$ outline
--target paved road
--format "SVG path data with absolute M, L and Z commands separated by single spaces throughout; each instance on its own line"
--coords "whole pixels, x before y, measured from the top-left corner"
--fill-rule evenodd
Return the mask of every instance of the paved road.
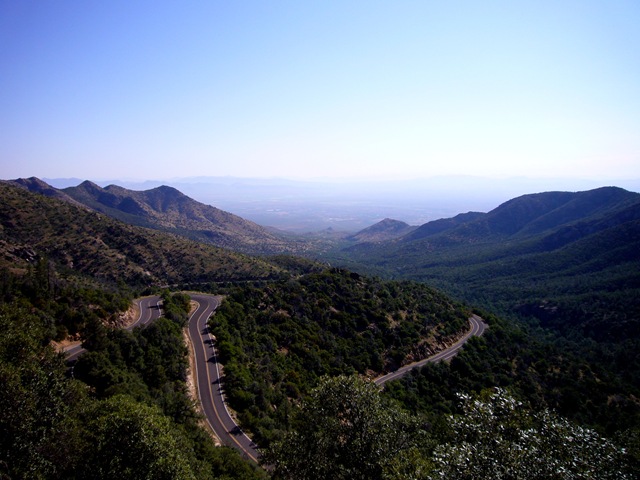
M 214 345 L 214 339 L 207 326 L 207 321 L 220 303 L 220 297 L 206 294 L 191 294 L 191 298 L 199 304 L 189 319 L 188 333 L 195 353 L 195 372 L 199 399 L 208 424 L 213 431 L 224 444 L 237 449 L 246 458 L 258 463 L 259 453 L 256 446 L 231 417 L 226 405 L 222 388 L 219 366 Z M 436 362 L 451 359 L 472 335 L 481 335 L 487 326 L 478 315 L 473 315 L 469 320 L 471 328 L 467 334 L 450 347 L 428 358 L 403 367 L 395 371 L 376 379 L 375 383 L 379 385 L 401 377 L 411 370 L 430 362 Z M 160 297 L 152 296 L 135 300 L 140 310 L 140 316 L 133 324 L 127 327 L 128 330 L 146 325 L 161 316 Z M 68 363 L 73 361 L 85 351 L 79 344 L 65 349 Z
M 144 326 L 161 317 L 161 296 L 150 296 L 133 300 L 138 305 L 140 312 L 139 318 L 132 324 L 125 328 L 127 330 L 133 330 L 133 328 L 140 326 Z
M 430 362 L 438 362 L 444 360 L 448 360 L 454 357 L 471 336 L 481 336 L 487 326 L 481 317 L 474 315 L 468 319 L 471 327 L 467 333 L 452 346 L 432 356 L 427 358 L 402 367 L 395 371 L 380 377 L 373 381 L 380 386 L 389 381 L 400 378 L 412 369 L 420 367 Z
M 199 399 L 208 424 L 224 445 L 238 449 L 244 457 L 257 463 L 259 456 L 258 448 L 244 433 L 232 418 L 226 406 L 220 378 L 220 372 L 214 345 L 214 340 L 207 326 L 207 321 L 219 304 L 220 297 L 202 294 L 191 294 L 191 298 L 199 304 L 189 320 L 189 334 L 195 355 L 195 371 Z
M 189 320 L 189 334 L 195 353 L 195 364 L 199 398 L 208 423 L 214 432 L 224 444 L 238 449 L 244 457 L 257 463 L 259 455 L 256 446 L 242 431 L 230 415 L 226 406 L 220 380 L 220 373 L 212 338 L 205 323 L 220 303 L 220 297 L 203 294 L 191 294 L 191 298 L 198 303 L 198 307 L 191 316 Z M 138 305 L 140 314 L 137 320 L 125 329 L 130 330 L 136 327 L 144 327 L 161 316 L 160 299 L 159 295 L 137 299 L 133 301 Z M 68 363 L 73 363 L 85 351 L 80 344 L 66 347 L 65 352 Z
M 139 312 L 139 318 L 125 329 L 130 330 L 138 326 L 144 326 L 159 318 L 161 314 L 161 309 L 160 305 L 161 301 L 161 297 L 157 296 L 149 296 L 134 300 L 134 303 L 138 306 Z M 72 363 L 76 361 L 78 357 L 84 353 L 85 351 L 81 344 L 77 344 L 69 346 L 64 349 L 67 363 Z

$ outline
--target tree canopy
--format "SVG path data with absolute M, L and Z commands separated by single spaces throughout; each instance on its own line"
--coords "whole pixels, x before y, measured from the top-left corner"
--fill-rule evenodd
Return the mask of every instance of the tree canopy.
M 291 479 L 332 479 L 364 479 L 405 478 L 406 458 L 424 449 L 427 443 L 426 431 L 419 420 L 403 411 L 395 404 L 382 396 L 378 386 L 355 375 L 354 376 L 323 377 L 317 386 L 305 400 L 296 415 L 295 428 L 280 441 L 275 442 L 265 456 L 265 462 L 273 462 L 276 478 Z M 412 475 L 420 472 L 421 462 L 411 465 Z
M 620 479 L 635 479 L 624 451 L 592 430 L 572 423 L 549 410 L 531 411 L 504 390 L 496 389 L 483 397 L 475 398 L 468 395 L 460 395 L 464 411 L 462 415 L 450 417 L 450 440 L 436 448 L 433 459 L 435 466 L 431 479 L 443 478 L 457 480 L 507 479 L 511 480 Z

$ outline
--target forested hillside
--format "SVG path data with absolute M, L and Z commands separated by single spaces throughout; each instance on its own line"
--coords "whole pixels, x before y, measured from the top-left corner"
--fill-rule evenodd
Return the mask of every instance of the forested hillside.
M 358 244 L 342 252 L 342 262 L 356 269 L 364 267 L 395 278 L 409 278 L 433 285 L 460 299 L 506 317 L 526 321 L 532 328 L 543 327 L 564 338 L 564 348 L 602 368 L 627 385 L 627 391 L 634 391 L 640 383 L 640 365 L 636 353 L 640 347 L 640 195 L 617 188 L 609 187 L 585 192 L 552 192 L 525 196 L 514 199 L 485 214 L 469 214 L 426 224 L 399 240 L 382 244 Z
M 357 374 L 373 377 L 441 350 L 468 329 L 469 312 L 432 289 L 416 283 L 402 282 L 384 282 L 342 270 L 333 269 L 267 285 L 262 288 L 247 286 L 234 288 L 209 322 L 218 342 L 220 359 L 224 366 L 226 392 L 231 405 L 237 409 L 244 425 L 254 432 L 260 445 L 265 443 L 277 430 L 288 427 L 287 418 L 293 404 L 304 397 L 322 375 Z
M 109 282 L 123 282 L 131 286 L 169 285 L 181 283 L 255 279 L 276 277 L 281 269 L 264 261 L 227 250 L 189 240 L 179 236 L 128 225 L 103 215 L 61 200 L 48 198 L 5 183 L 0 183 L 0 264 L 8 268 L 26 271 L 38 257 L 53 262 L 60 275 L 80 275 Z
M 424 285 L 408 282 L 384 282 L 336 268 L 257 288 L 248 286 L 231 290 L 209 324 L 217 339 L 227 398 L 241 422 L 265 453 L 264 461 L 275 467 L 275 478 L 297 479 L 374 478 L 478 478 L 491 479 L 510 471 L 510 478 L 632 478 L 640 455 L 640 408 L 636 401 L 638 392 L 606 370 L 549 340 L 542 340 L 512 323 L 484 313 L 491 326 L 482 337 L 473 338 L 450 363 L 430 364 L 387 386 L 383 393 L 366 379 L 411 360 L 417 349 L 423 357 L 460 325 L 470 313 Z

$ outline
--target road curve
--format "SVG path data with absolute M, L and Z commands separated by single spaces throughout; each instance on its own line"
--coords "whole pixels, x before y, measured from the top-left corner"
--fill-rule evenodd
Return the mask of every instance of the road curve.
M 149 296 L 133 300 L 138 305 L 140 313 L 139 314 L 139 318 L 134 323 L 124 328 L 127 330 L 132 330 L 136 327 L 140 326 L 145 326 L 157 319 L 161 316 L 161 296 Z
M 256 446 L 251 440 L 240 428 L 230 415 L 225 402 L 220 375 L 220 371 L 214 345 L 214 338 L 210 333 L 207 325 L 207 321 L 219 304 L 221 297 L 212 295 L 200 294 L 190 294 L 191 298 L 199 304 L 189 319 L 188 331 L 195 355 L 195 372 L 199 400 L 206 418 L 207 423 L 222 443 L 238 450 L 246 458 L 258 463 L 259 453 Z
M 482 335 L 487 326 L 481 317 L 474 314 L 468 319 L 471 327 L 469 331 L 452 346 L 438 353 L 419 361 L 406 365 L 395 371 L 377 378 L 373 381 L 378 385 L 384 385 L 386 382 L 400 378 L 412 369 L 420 367 L 428 363 L 434 363 L 453 358 L 467 341 L 473 336 L 478 336 Z
M 133 328 L 140 326 L 145 326 L 150 323 L 159 318 L 161 314 L 161 309 L 160 305 L 161 301 L 161 297 L 156 295 L 135 299 L 134 302 L 138 307 L 139 313 L 138 319 L 130 325 L 124 328 L 127 330 L 133 330 Z M 64 351 L 67 363 L 72 363 L 76 361 L 78 357 L 84 353 L 85 351 L 81 344 L 75 344 L 64 348 Z

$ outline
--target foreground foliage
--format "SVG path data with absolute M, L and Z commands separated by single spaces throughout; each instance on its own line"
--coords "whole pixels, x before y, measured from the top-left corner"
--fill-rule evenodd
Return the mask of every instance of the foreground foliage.
M 280 441 L 274 443 L 265 456 L 264 461 L 274 466 L 274 478 L 308 480 L 331 480 L 401 478 L 414 478 L 425 470 L 427 463 L 421 460 L 417 462 L 410 461 L 423 458 L 428 446 L 426 431 L 418 418 L 408 414 L 380 394 L 379 386 L 355 376 L 323 377 L 296 413 L 293 429 Z
M 502 389 L 485 390 L 480 396 L 460 395 L 462 413 L 448 416 L 443 426 L 438 428 L 403 410 L 380 391 L 374 383 L 354 376 L 323 377 L 294 413 L 293 428 L 280 440 L 272 443 L 263 460 L 272 465 L 275 479 L 412 479 L 493 480 L 633 479 L 637 465 L 624 449 L 590 429 L 576 425 L 548 409 L 533 410 Z
M 625 457 L 625 451 L 592 430 L 573 424 L 549 410 L 531 411 L 503 390 L 496 389 L 484 398 L 473 398 L 468 395 L 460 395 L 463 405 L 463 415 L 451 416 L 449 422 L 451 430 L 449 442 L 438 446 L 435 451 L 433 460 L 435 465 L 431 478 L 443 478 L 456 480 L 505 479 L 515 480 L 616 479 L 635 479 L 629 459 Z
M 385 282 L 336 269 L 328 269 L 322 272 L 303 275 L 299 279 L 268 284 L 263 288 L 246 286 L 232 290 L 210 321 L 210 326 L 216 336 L 221 361 L 224 366 L 225 391 L 229 402 L 238 412 L 244 427 L 250 429 L 259 445 L 265 445 L 279 430 L 288 428 L 291 406 L 311 390 L 321 376 L 357 373 L 373 377 L 417 358 L 424 358 L 454 339 L 468 328 L 468 312 L 432 289 L 415 283 Z

